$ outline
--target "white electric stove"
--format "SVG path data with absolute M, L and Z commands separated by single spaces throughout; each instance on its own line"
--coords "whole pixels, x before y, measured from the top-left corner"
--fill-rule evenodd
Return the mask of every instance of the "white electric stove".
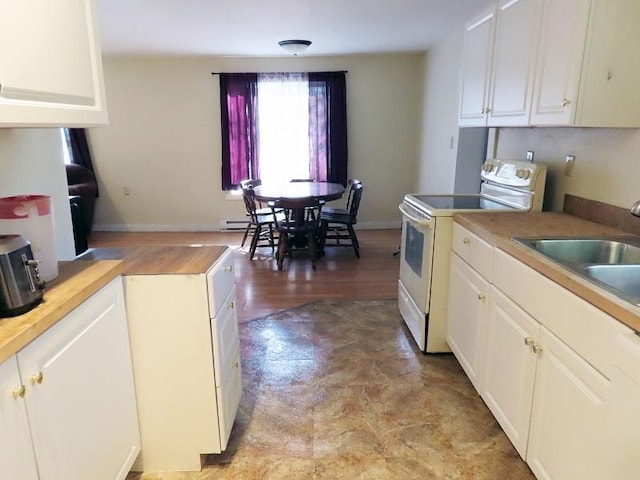
M 491 159 L 482 164 L 480 192 L 466 195 L 450 194 L 407 194 L 399 208 L 403 216 L 399 287 L 399 309 L 413 337 L 421 350 L 426 353 L 450 352 L 446 339 L 446 313 L 451 242 L 453 222 L 452 216 L 459 212 L 517 212 L 540 211 L 542 207 L 546 177 L 546 165 L 519 161 Z

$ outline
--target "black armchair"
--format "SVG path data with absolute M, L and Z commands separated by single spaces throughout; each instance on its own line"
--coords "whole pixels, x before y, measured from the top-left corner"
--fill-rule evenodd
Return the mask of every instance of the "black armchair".
M 76 248 L 76 253 L 79 254 L 86 250 L 87 240 L 92 228 L 96 200 L 98 191 L 96 179 L 92 171 L 85 167 L 77 164 L 66 164 L 66 171 L 69 193 L 72 211 L 72 218 Z

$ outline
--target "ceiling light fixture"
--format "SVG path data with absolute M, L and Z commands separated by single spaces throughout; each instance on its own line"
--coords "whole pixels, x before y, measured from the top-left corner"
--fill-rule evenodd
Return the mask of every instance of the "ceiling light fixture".
M 307 40 L 285 40 L 277 42 L 281 47 L 289 53 L 295 56 L 303 52 L 310 46 L 312 42 Z

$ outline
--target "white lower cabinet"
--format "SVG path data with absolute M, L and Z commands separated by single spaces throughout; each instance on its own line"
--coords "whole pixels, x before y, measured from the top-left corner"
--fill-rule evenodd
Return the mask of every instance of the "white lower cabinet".
M 78 480 L 90 478 L 98 480 L 120 480 L 125 478 L 140 449 L 140 442 L 127 327 L 121 278 L 117 277 L 2 365 L 2 369 L 9 369 L 9 376 L 16 380 L 16 370 L 20 373 L 19 382 L 4 391 L 3 401 L 5 408 L 9 389 L 14 401 L 12 409 L 15 416 L 1 419 L 13 423 L 15 428 L 10 434 L 17 439 L 18 458 L 25 463 L 14 467 L 17 473 L 6 478 L 52 480 Z M 24 418 L 28 418 L 28 432 L 33 448 L 32 456 L 24 449 L 28 442 L 25 437 Z M 33 457 L 37 466 L 38 475 L 34 478 L 31 464 Z
M 489 283 L 467 264 L 456 254 L 452 253 L 451 257 L 447 332 L 447 342 L 475 388 L 480 391 L 482 365 L 483 339 L 485 328 L 485 320 L 489 299 Z
M 498 290 L 492 287 L 490 305 L 486 325 L 483 368 L 483 381 L 480 391 L 481 396 L 522 458 L 526 458 L 527 446 L 537 359 L 531 348 L 539 340 L 541 326 L 524 311 Z
M 38 476 L 35 458 L 31 441 L 25 402 L 26 389 L 21 380 L 16 357 L 12 356 L 0 365 L 0 462 L 3 478 L 25 480 L 37 480 Z
M 605 402 L 608 395 L 609 381 L 549 331 L 542 327 L 538 350 L 538 360 L 527 457 L 527 462 L 538 479 L 575 480 L 599 480 L 616 477 L 603 476 L 602 463 L 607 460 L 602 458 L 604 444 L 608 441 L 605 435 Z
M 518 452 L 539 480 L 626 480 L 637 479 L 637 460 L 640 454 L 640 338 L 624 325 L 496 247 L 491 255 L 471 232 L 456 224 L 454 230 L 448 324 L 449 340 L 453 351 L 479 393 Z M 488 304 L 486 308 L 477 305 L 479 296 L 483 295 L 488 288 Z
M 611 375 L 611 393 L 606 407 L 607 413 L 607 418 L 604 437 L 606 441 L 603 446 L 604 456 L 608 462 L 601 468 L 604 473 L 601 478 L 609 478 L 618 480 L 636 480 L 638 476 L 638 460 L 640 453 L 640 337 L 633 333 L 627 332 L 617 336 L 613 358 L 614 368 Z
M 201 471 L 201 454 L 220 453 L 225 450 L 241 397 L 242 387 L 232 251 L 228 250 L 208 271 L 200 274 L 125 275 L 126 302 L 131 339 L 134 372 L 142 441 L 141 453 L 133 467 L 133 471 Z

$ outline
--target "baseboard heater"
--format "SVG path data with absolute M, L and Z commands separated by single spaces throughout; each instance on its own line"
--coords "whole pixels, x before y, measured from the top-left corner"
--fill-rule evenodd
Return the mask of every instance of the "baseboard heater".
M 224 219 L 220 221 L 220 231 L 243 231 L 246 229 L 249 222 L 247 219 Z

